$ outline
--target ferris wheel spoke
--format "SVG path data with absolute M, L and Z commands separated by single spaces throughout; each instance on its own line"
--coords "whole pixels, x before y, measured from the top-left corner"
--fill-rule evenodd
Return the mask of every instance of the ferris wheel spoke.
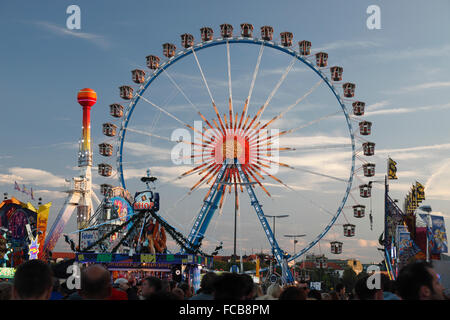
M 358 200 L 357 202 L 357 200 L 353 195 L 351 192 L 349 194 L 350 196 L 357 205 L 359 202 Z
M 318 88 L 323 81 L 323 79 L 320 79 L 312 88 L 301 97 L 279 114 L 273 118 L 260 128 L 260 130 L 264 129 L 277 120 L 281 118 L 288 112 L 293 108 L 296 106 L 311 94 Z
M 157 138 L 163 140 L 171 142 L 177 142 L 165 137 L 164 137 L 148 132 L 127 127 L 123 129 L 130 132 L 138 133 L 139 134 L 148 136 Z
M 352 147 L 352 145 L 350 144 L 340 144 L 336 145 L 330 145 L 318 146 L 314 146 L 303 148 L 292 148 L 293 151 L 297 151 L 302 152 L 306 151 L 319 150 L 339 149 L 347 149 Z
M 241 129 L 241 125 L 243 120 L 247 117 L 247 113 L 248 109 L 251 99 L 256 80 L 260 65 L 262 56 L 264 50 L 264 46 L 263 43 L 260 47 L 260 48 L 257 60 L 254 71 L 253 72 L 252 81 L 250 86 L 248 95 L 246 100 L 244 106 L 239 124 L 239 129 Z M 244 126 L 245 128 L 245 123 Z
M 258 115 L 258 120 L 260 119 L 263 113 L 274 96 L 290 71 L 294 65 L 297 60 L 297 58 L 295 57 L 293 57 L 290 63 L 277 83 L 271 92 L 266 101 L 263 105 L 260 112 L 258 112 L 259 116 Z
M 338 111 L 333 113 L 332 113 L 319 118 L 311 121 L 307 123 L 292 129 L 286 130 L 279 133 L 277 135 L 281 136 L 282 135 L 288 134 L 294 132 L 298 130 L 303 129 L 310 126 L 318 123 L 322 121 L 330 118 L 340 113 L 342 111 Z
M 252 182 L 250 178 L 248 176 L 249 173 L 250 175 L 254 180 L 264 191 L 268 196 L 270 198 L 271 198 L 271 194 L 268 191 L 260 181 L 260 180 L 255 177 L 252 172 L 253 172 L 258 175 L 259 175 L 262 180 L 265 179 L 257 172 L 256 168 L 255 170 L 252 166 L 248 166 L 246 167 L 242 167 L 244 172 L 249 180 L 249 182 Z
M 324 208 L 320 205 L 314 201 L 305 196 L 300 192 L 298 190 L 292 189 L 291 189 L 293 191 L 300 196 L 300 197 L 309 202 L 314 206 L 318 208 L 320 212 L 327 214 L 333 217 L 334 217 L 334 214 L 330 211 Z
M 209 137 L 206 136 L 204 132 L 200 131 L 199 131 L 195 128 L 181 120 L 174 115 L 163 108 L 157 105 L 144 97 L 140 95 L 136 95 L 138 96 L 146 102 L 165 114 L 171 118 L 175 120 L 186 127 L 203 136 L 208 139 Z
M 273 175 L 269 173 L 265 170 L 259 166 L 255 164 L 253 164 L 253 167 L 256 167 L 256 169 L 266 175 L 279 183 L 287 188 L 292 190 L 292 188 L 285 183 L 280 179 Z
M 192 52 L 196 61 L 197 65 L 202 77 L 203 82 L 207 90 L 214 109 L 216 115 L 220 122 L 222 131 L 225 133 L 226 131 L 224 127 L 222 119 L 219 113 L 216 105 L 205 76 L 202 68 L 199 61 L 196 53 L 194 49 L 194 47 L 192 47 Z
M 184 97 L 189 104 L 193 107 L 196 112 L 200 112 L 200 111 L 188 97 L 185 93 L 181 88 L 170 75 L 166 69 L 163 69 L 164 74 L 167 76 L 172 83 Z
M 226 45 L 227 49 L 227 61 L 228 79 L 229 99 L 229 104 L 230 128 L 233 129 L 233 116 L 234 112 L 233 108 L 232 91 L 231 69 L 230 49 L 229 42 L 228 40 Z
M 168 116 L 181 124 L 185 125 L 183 126 L 188 126 L 188 124 L 187 124 L 163 108 L 159 106 L 142 96 L 138 94 L 135 94 L 139 97 L 152 106 L 158 110 L 162 112 Z
M 202 68 L 199 61 L 196 53 L 194 49 L 194 47 L 192 47 L 192 51 L 197 64 L 199 70 L 201 74 L 203 82 L 207 90 L 210 97 L 212 103 L 215 105 L 215 102 L 210 90 L 209 86 L 207 82 Z
M 315 175 L 320 176 L 334 180 L 339 181 L 346 183 L 349 182 L 345 179 L 341 178 L 325 174 L 317 172 L 303 168 L 299 167 L 294 167 L 296 168 L 291 167 L 292 169 L 308 173 Z
M 210 168 L 207 174 L 205 175 L 192 187 L 191 188 L 189 192 L 190 194 L 194 191 L 196 190 L 201 186 L 206 183 L 207 180 L 206 179 L 212 174 L 214 174 L 215 170 Z M 216 167 L 221 167 L 221 165 L 216 165 Z

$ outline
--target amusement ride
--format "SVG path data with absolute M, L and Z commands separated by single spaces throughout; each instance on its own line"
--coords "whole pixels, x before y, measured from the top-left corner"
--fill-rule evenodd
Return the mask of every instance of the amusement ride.
M 207 232 L 215 216 L 221 216 L 228 196 L 234 197 L 231 204 L 240 217 L 242 205 L 248 201 L 260 224 L 278 265 L 282 267 L 282 280 L 289 283 L 295 281 L 287 263 L 299 258 L 321 241 L 330 242 L 331 254 L 341 254 L 343 249 L 343 241 L 323 238 L 334 227 L 341 228 L 344 237 L 355 237 L 356 227 L 344 214 L 349 212 L 358 220 L 366 215 L 366 206 L 359 200 L 371 197 L 372 183 L 366 179 L 375 176 L 375 165 L 364 158 L 375 155 L 375 143 L 365 139 L 371 134 L 372 123 L 363 119 L 365 103 L 355 98 L 356 84 L 343 81 L 343 66 L 329 66 L 329 55 L 323 50 L 314 51 L 310 41 L 302 40 L 295 45 L 293 33 L 281 31 L 279 39 L 275 39 L 272 26 L 262 26 L 258 38 L 251 24 L 242 23 L 238 35 L 233 34 L 233 25 L 220 24 L 220 34 L 215 39 L 213 28 L 205 27 L 200 29 L 200 42 L 195 42 L 192 34 L 181 34 L 181 51 L 172 43 L 163 43 L 162 48 L 163 58 L 153 54 L 146 57 L 148 71 L 138 68 L 131 71 L 133 85 L 120 85 L 119 92 L 122 101 L 110 104 L 110 119 L 101 127 L 106 140 L 98 145 L 102 160 L 98 165 L 98 174 L 106 179 L 118 178 L 119 186 L 105 180 L 99 187 L 104 198 L 95 211 L 92 205 L 91 177 L 92 155 L 90 147 L 89 109 L 96 101 L 95 92 L 84 89 L 79 93 L 79 102 L 83 107 L 83 139 L 80 145 L 79 162 L 82 174 L 72 180 L 79 185 L 68 191 L 67 201 L 49 235 L 46 245 L 58 238 L 70 212 L 77 208 L 78 218 L 78 241 L 68 240 L 79 252 L 156 253 L 176 252 L 210 256 L 201 245 L 206 237 L 212 244 L 217 240 L 216 254 L 223 244 Z M 297 208 L 312 206 L 308 211 L 324 213 L 328 220 L 316 230 L 305 221 L 309 238 L 298 252 L 291 254 L 281 248 L 266 218 L 261 198 L 274 200 L 280 192 L 268 192 L 271 188 L 288 192 L 290 196 L 304 203 Z M 338 134 L 343 126 L 347 143 L 323 147 L 326 149 L 341 148 L 346 158 L 345 166 L 346 178 L 329 170 L 313 171 L 309 165 L 296 165 L 283 160 L 301 159 L 303 153 L 314 151 L 317 146 L 305 144 L 298 148 L 288 145 L 306 141 L 311 137 L 298 135 L 299 130 L 309 130 L 325 121 L 332 122 Z M 203 200 L 197 214 L 191 214 L 190 229 L 185 221 L 176 221 L 169 211 L 160 209 L 160 190 L 156 191 L 157 178 L 152 173 L 159 175 L 157 162 L 163 150 L 177 150 L 164 170 L 177 169 L 175 179 L 158 180 L 167 185 L 191 179 L 192 185 L 177 184 L 187 191 L 176 201 L 171 197 L 172 210 L 195 193 L 202 193 Z M 319 182 L 330 181 L 341 187 L 339 198 L 331 197 L 337 206 L 336 210 L 329 210 L 306 196 L 293 182 L 286 182 L 277 176 L 285 174 L 288 180 L 295 172 L 318 178 Z M 138 144 L 130 140 L 130 134 L 145 136 L 155 142 L 153 151 L 140 156 L 140 161 L 153 169 L 140 179 L 148 187 L 132 196 L 126 187 L 137 175 L 131 174 L 133 161 L 124 161 L 127 151 L 134 150 Z M 223 62 L 226 67 L 227 81 L 208 83 L 204 66 L 209 50 L 214 60 L 214 65 L 218 64 L 218 50 L 225 51 Z M 232 75 L 243 70 L 241 65 L 233 67 L 231 63 L 233 50 L 238 53 L 236 59 L 246 66 L 255 65 L 250 77 L 238 76 L 239 85 L 233 97 Z M 303 120 L 292 116 L 320 87 L 320 97 L 328 96 L 321 105 L 309 104 Z M 266 50 L 268 56 L 278 59 L 275 72 L 259 70 Z M 273 88 L 255 89 L 258 78 L 273 74 L 277 79 Z M 182 109 L 172 105 L 174 94 L 158 98 L 169 86 L 185 101 Z M 288 106 L 275 98 L 281 86 L 290 92 L 282 98 L 292 100 Z M 192 101 L 203 96 L 192 93 L 196 84 L 200 84 L 206 101 Z M 218 91 L 227 89 L 225 100 L 214 100 L 216 86 Z M 175 123 L 155 129 L 161 116 Z M 250 47 L 257 48 L 256 63 L 248 61 Z M 308 77 L 300 81 L 287 81 L 289 73 Z M 153 112 L 145 127 L 138 123 L 149 110 Z M 95 241 L 83 242 L 83 234 L 96 232 Z M 248 93 L 241 101 L 236 98 L 238 92 L 248 85 Z M 169 250 L 166 244 L 169 235 L 179 248 Z M 301 91 L 307 80 L 312 82 L 313 86 Z M 278 130 L 276 124 L 289 125 L 293 127 Z M 270 102 L 276 102 L 276 110 L 270 111 Z M 185 139 L 187 131 L 195 139 Z M 327 195 L 326 189 L 314 190 Z M 168 80 L 166 85 L 160 82 L 162 77 Z M 176 126 L 184 128 L 175 134 Z M 308 114 L 314 115 L 313 119 L 305 119 Z M 346 205 L 350 197 L 354 203 Z M 257 91 L 261 97 L 252 97 Z M 338 223 L 340 216 L 346 222 Z M 135 115 L 140 108 L 143 113 Z M 327 113 L 319 115 L 324 109 Z M 359 184 L 354 187 L 355 179 Z

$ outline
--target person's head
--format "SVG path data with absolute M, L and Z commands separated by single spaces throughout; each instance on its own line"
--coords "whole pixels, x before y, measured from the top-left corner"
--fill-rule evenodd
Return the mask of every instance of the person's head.
M 269 295 L 277 299 L 279 298 L 282 291 L 282 289 L 280 285 L 275 283 L 269 286 L 267 290 L 267 295 Z
M 328 293 L 321 293 L 321 300 L 332 300 L 331 297 L 332 296 Z
M 260 297 L 264 295 L 262 287 L 259 284 L 255 283 L 255 289 L 256 293 L 255 300 L 258 297 Z
M 74 288 L 70 289 L 67 287 L 67 283 L 68 282 L 64 281 L 62 283 L 60 279 L 60 293 L 65 297 L 66 297 L 78 291 Z
M 397 279 L 397 287 L 398 293 L 403 300 L 441 300 L 445 299 L 442 286 L 439 281 L 439 276 L 428 262 L 418 261 L 409 264 L 401 270 Z
M 395 281 L 394 280 L 390 280 L 389 277 L 384 274 L 381 274 L 381 285 L 384 293 L 385 292 L 389 292 L 394 293 L 396 292 L 396 288 L 397 286 Z
M 309 295 L 308 293 L 308 298 L 316 300 L 321 300 L 322 298 L 321 293 L 317 290 L 313 289 L 315 290 L 310 290 Z
M 298 286 L 298 287 L 303 289 L 304 290 L 306 295 L 308 295 L 310 291 L 310 289 L 307 282 L 305 281 L 301 281 Z
M 201 281 L 200 286 L 202 293 L 207 294 L 212 294 L 214 290 L 214 283 L 217 279 L 218 277 L 216 273 L 212 272 L 207 272 L 209 273 L 204 274 Z
M 81 288 L 79 292 L 80 296 L 84 299 L 89 300 L 105 300 L 111 296 L 112 288 L 110 273 L 104 266 L 98 264 L 94 264 L 89 266 L 81 272 Z
M 378 289 L 374 288 L 373 289 L 369 288 L 368 283 L 368 281 L 369 275 L 368 275 L 361 278 L 356 282 L 355 289 L 356 298 L 359 300 L 383 300 L 383 293 L 382 289 Z
M 170 284 L 169 280 L 165 279 L 161 280 L 162 289 L 161 290 L 165 292 L 171 292 L 170 285 Z
M 47 300 L 50 298 L 52 290 L 53 280 L 52 270 L 47 264 L 40 260 L 30 260 L 18 266 L 15 275 L 14 280 L 13 293 L 14 299 L 21 300 Z
M 154 293 L 161 291 L 162 287 L 162 284 L 160 279 L 155 277 L 148 277 L 143 280 L 142 285 L 141 292 L 142 296 L 147 297 Z
M 169 283 L 170 287 L 170 291 L 171 291 L 175 288 L 177 287 L 177 282 L 173 280 L 172 279 Z
M 185 282 L 180 282 L 177 287 L 183 290 L 185 299 L 189 299 L 193 294 L 193 289 L 189 284 Z
M 247 300 L 253 300 L 256 294 L 254 284 L 254 282 L 251 276 L 247 274 L 241 274 L 242 279 L 245 287 L 244 290 L 244 299 Z
M 279 300 L 306 300 L 306 294 L 304 289 L 298 287 L 292 286 L 291 286 L 284 289 L 279 298 Z
M 222 273 L 217 279 L 214 283 L 214 300 L 243 300 L 245 296 L 246 285 L 245 284 L 242 277 L 238 274 L 234 273 Z
M 126 292 L 130 287 L 129 282 L 127 279 L 123 278 L 119 278 L 114 281 L 114 287 L 118 289 Z
M 185 298 L 185 294 L 183 290 L 181 288 L 177 287 L 172 290 L 172 294 L 174 294 L 177 298 L 179 300 L 184 300 Z
M 336 291 L 332 291 L 330 294 L 330 300 L 340 300 L 339 296 Z
M 0 301 L 3 300 L 11 300 L 13 297 L 12 293 L 13 291 L 13 286 L 11 283 L 7 282 L 1 282 L 0 285 Z
M 137 285 L 137 280 L 135 275 L 134 274 L 130 274 L 128 277 L 128 285 L 131 287 L 133 287 Z
M 338 283 L 336 286 L 336 292 L 341 295 L 344 295 L 345 293 L 345 287 L 343 283 Z
M 151 294 L 147 299 L 147 300 L 160 301 L 164 301 L 173 300 L 171 301 L 178 300 L 183 300 L 183 298 L 176 294 L 172 292 L 166 291 L 161 290 L 161 291 Z M 182 295 L 182 290 L 178 288 L 175 288 L 180 291 Z

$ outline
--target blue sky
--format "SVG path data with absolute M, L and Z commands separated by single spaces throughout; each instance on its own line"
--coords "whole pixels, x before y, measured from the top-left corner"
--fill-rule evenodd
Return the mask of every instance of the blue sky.
M 130 71 L 137 67 L 147 70 L 144 57 L 151 53 L 162 57 L 161 43 L 172 42 L 179 46 L 179 34 L 192 33 L 198 42 L 200 27 L 210 25 L 218 35 L 220 23 L 230 23 L 238 31 L 240 22 L 253 23 L 256 36 L 261 25 L 273 25 L 277 42 L 281 31 L 293 31 L 295 42 L 306 39 L 311 41 L 313 52 L 319 48 L 329 53 L 330 64 L 344 67 L 344 80 L 356 83 L 356 97 L 368 105 L 365 119 L 375 123 L 370 140 L 376 142 L 376 156 L 369 160 L 377 165 L 376 180 L 382 180 L 388 155 L 398 162 L 399 180 L 391 183 L 391 195 L 401 202 L 416 179 L 426 185 L 427 204 L 446 218 L 447 226 L 450 217 L 449 156 L 450 80 L 450 36 L 450 3 L 446 1 L 372 1 L 230 1 L 226 2 L 210 1 L 129 1 L 77 1 L 1 2 L 0 7 L 0 27 L 2 38 L 0 85 L 2 96 L 2 151 L 0 155 L 0 190 L 19 196 L 13 189 L 14 180 L 33 187 L 36 194 L 54 203 L 50 224 L 63 203 L 64 179 L 77 175 L 76 160 L 77 142 L 81 134 L 81 108 L 75 100 L 79 88 L 91 87 L 98 93 L 98 101 L 92 111 L 92 129 L 93 149 L 97 153 L 97 144 L 106 140 L 101 133 L 101 124 L 112 119 L 108 115 L 109 104 L 119 101 L 118 86 L 131 83 Z M 181 226 L 188 225 L 200 207 L 205 188 L 183 201 L 179 208 L 170 206 L 186 192 L 190 182 L 174 184 L 170 182 L 182 169 L 170 163 L 168 151 L 172 144 L 129 133 L 125 158 L 130 162 L 126 167 L 131 193 L 142 187 L 135 180 L 150 166 L 161 179 L 162 206 L 169 220 Z M 259 194 L 268 214 L 280 210 L 292 216 L 276 225 L 280 233 L 307 233 L 310 241 L 330 218 L 309 202 L 299 203 L 296 195 L 273 184 L 273 201 Z M 366 262 L 381 260 L 375 246 L 383 227 L 383 187 L 377 184 L 373 196 L 374 230 L 370 231 L 368 219 L 356 220 L 347 212 L 346 218 L 357 225 L 357 237 L 345 240 L 343 257 L 359 258 Z M 279 172 L 282 179 L 299 188 L 307 199 L 335 211 L 344 192 L 344 185 L 297 173 Z M 303 166 L 339 177 L 348 177 L 349 163 L 344 150 L 331 149 L 286 155 L 293 166 Z M 198 53 L 214 98 L 224 113 L 227 99 L 226 51 L 223 47 Z M 261 72 L 257 79 L 250 113 L 254 113 L 265 100 L 291 60 L 266 48 L 262 59 Z M 246 96 L 259 47 L 231 46 L 233 93 L 237 109 Z M 277 126 L 281 129 L 289 129 L 338 109 L 329 92 L 320 87 Z M 266 117 L 273 116 L 306 92 L 315 84 L 318 78 L 296 65 L 268 107 Z M 300 146 L 340 143 L 349 137 L 343 119 L 330 119 L 295 135 L 283 143 Z M 212 118 L 210 102 L 194 60 L 190 57 L 169 72 L 205 114 Z M 147 98 L 189 122 L 199 120 L 185 99 L 163 76 L 148 92 Z M 242 205 L 239 242 L 243 251 L 269 250 L 269 246 L 251 208 Z M 180 124 L 157 112 L 148 104 L 140 103 L 130 124 L 137 128 L 156 131 L 167 136 Z M 224 241 L 227 254 L 232 246 L 232 206 L 228 206 L 211 224 L 205 248 L 214 248 L 218 239 Z M 66 7 L 75 3 L 81 7 L 81 30 L 69 31 L 66 27 Z M 366 8 L 374 3 L 381 8 L 381 30 L 368 30 Z M 343 239 L 341 226 L 336 225 L 325 239 Z M 328 241 L 323 241 L 311 252 L 328 254 Z M 292 243 L 280 237 L 279 241 L 286 250 L 292 250 Z M 75 231 L 75 222 L 72 218 L 66 232 Z M 98 185 L 106 180 L 94 174 L 94 183 Z M 95 153 L 94 164 L 104 160 Z M 241 201 L 246 203 L 247 195 L 242 194 Z M 305 212 L 297 213 L 299 206 L 303 206 Z M 340 217 L 338 224 L 346 220 Z

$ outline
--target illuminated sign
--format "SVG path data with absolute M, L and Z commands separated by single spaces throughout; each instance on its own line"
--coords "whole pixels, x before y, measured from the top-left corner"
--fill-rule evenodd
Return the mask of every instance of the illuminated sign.
M 29 253 L 29 260 L 33 260 L 38 258 L 39 248 L 38 237 L 36 237 L 36 238 L 32 240 L 29 246 L 28 255 Z
M 15 270 L 14 268 L 0 267 L 0 278 L 5 278 L 12 279 L 14 278 Z
M 154 203 L 141 203 L 135 202 L 133 206 L 135 210 L 139 210 L 150 209 L 154 206 Z
M 136 210 L 148 210 L 152 208 L 153 208 L 154 204 L 153 199 L 153 193 L 150 191 L 145 191 L 136 195 L 134 205 L 133 203 L 133 208 Z

